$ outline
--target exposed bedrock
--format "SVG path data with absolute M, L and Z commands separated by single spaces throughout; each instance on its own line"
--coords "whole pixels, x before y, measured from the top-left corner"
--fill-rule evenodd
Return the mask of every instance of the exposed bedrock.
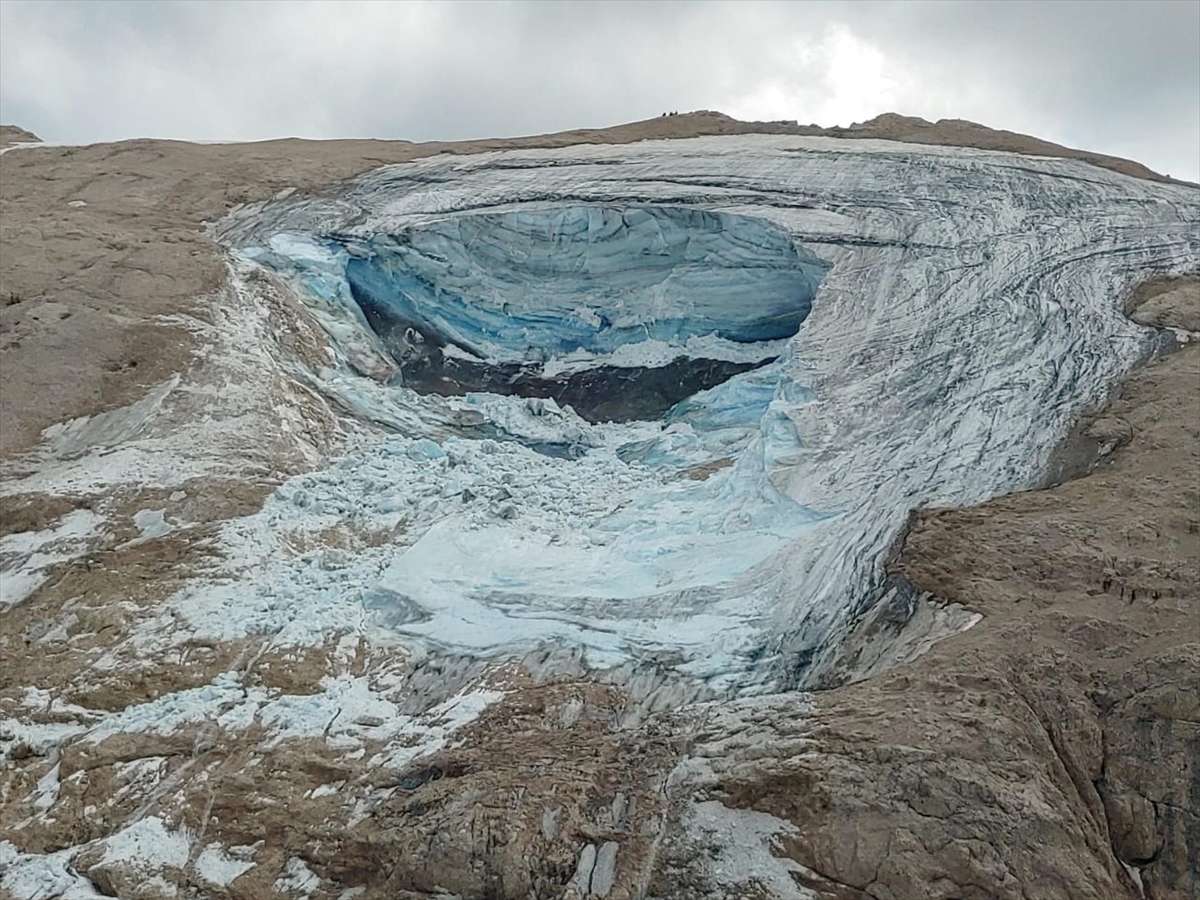
M 445 358 L 435 350 L 420 363 L 404 369 L 406 384 L 419 391 L 449 395 L 479 392 L 553 399 L 561 406 L 571 406 L 583 419 L 593 422 L 660 419 L 680 401 L 724 382 L 735 375 L 756 368 L 759 364 L 703 359 L 677 359 L 661 366 L 614 367 L 604 366 L 549 378 L 536 376 L 523 367 L 504 365 L 497 366 Z

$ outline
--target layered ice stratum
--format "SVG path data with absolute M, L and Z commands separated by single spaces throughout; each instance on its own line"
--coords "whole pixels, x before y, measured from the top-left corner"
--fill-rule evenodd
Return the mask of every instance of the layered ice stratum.
M 277 532 L 347 520 L 397 535 L 381 547 L 291 559 L 260 551 L 250 585 L 198 587 L 178 605 L 194 630 L 221 636 L 254 629 L 299 642 L 341 630 L 374 629 L 419 652 L 485 659 L 558 650 L 593 668 L 651 665 L 725 690 L 809 681 L 837 640 L 881 591 L 885 553 L 916 506 L 970 504 L 1033 484 L 1072 420 L 1162 339 L 1121 315 L 1120 296 L 1146 274 L 1180 272 L 1200 265 L 1200 190 L 1139 180 L 1072 161 L 893 143 L 758 135 L 435 158 L 374 171 L 326 198 L 284 198 L 238 210 L 215 228 L 246 268 L 264 266 L 284 280 L 327 330 L 340 362 L 312 381 L 361 424 L 345 458 L 284 485 L 259 515 L 228 525 L 225 541 L 251 555 Z M 387 384 L 367 376 L 384 356 L 398 371 Z

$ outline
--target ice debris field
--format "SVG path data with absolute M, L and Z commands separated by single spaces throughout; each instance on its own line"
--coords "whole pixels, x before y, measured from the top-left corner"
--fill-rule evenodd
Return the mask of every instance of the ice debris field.
M 805 680 L 882 586 L 885 553 L 913 507 L 972 503 L 1033 484 L 1068 424 L 1163 339 L 1120 314 L 1119 296 L 1147 272 L 1171 273 L 1196 263 L 1200 239 L 1192 188 L 1141 181 L 1075 162 L 960 149 L 761 135 L 442 157 L 376 170 L 328 197 L 279 199 L 237 210 L 215 228 L 245 271 L 262 266 L 286 283 L 327 332 L 339 363 L 313 375 L 320 389 L 361 424 L 342 459 L 283 485 L 260 513 L 225 525 L 231 577 L 194 583 L 173 604 L 195 631 L 223 639 L 254 631 L 301 644 L 338 630 L 387 634 L 417 651 L 491 659 L 546 646 L 570 648 L 595 669 L 646 660 L 719 689 L 747 690 Z M 297 557 L 275 552 L 287 535 L 341 524 L 390 538 L 353 552 L 330 549 Z M 373 377 L 382 358 L 395 367 L 387 383 Z

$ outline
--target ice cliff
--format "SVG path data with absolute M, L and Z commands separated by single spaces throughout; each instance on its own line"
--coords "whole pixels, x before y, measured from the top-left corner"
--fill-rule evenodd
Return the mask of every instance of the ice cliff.
M 274 630 L 299 642 L 350 625 L 374 628 L 421 652 L 484 659 L 538 652 L 599 668 L 653 667 L 719 690 L 749 691 L 818 678 L 840 638 L 882 591 L 884 557 L 914 507 L 970 504 L 1033 484 L 1072 420 L 1155 347 L 1156 333 L 1127 321 L 1116 300 L 1136 278 L 1194 267 L 1200 252 L 1200 218 L 1191 188 L 1141 181 L 1077 162 L 962 149 L 786 136 L 752 135 L 429 158 L 372 172 L 328 197 L 279 199 L 237 210 L 214 228 L 247 269 L 264 266 L 289 284 L 330 334 L 340 365 L 312 374 L 313 384 L 363 423 L 350 451 L 330 468 L 285 483 L 261 514 L 227 528 L 226 543 L 252 549 L 273 529 L 348 515 L 401 534 L 394 543 L 330 560 L 262 558 L 251 587 L 194 592 L 179 607 L 195 629 L 221 635 Z M 391 359 L 397 373 L 386 384 L 367 376 Z

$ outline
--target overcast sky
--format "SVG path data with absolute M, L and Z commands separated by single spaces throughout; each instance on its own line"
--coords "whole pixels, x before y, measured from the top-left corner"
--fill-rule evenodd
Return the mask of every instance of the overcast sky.
M 734 116 L 846 125 L 889 110 L 927 118 L 960 117 L 1080 147 L 1132 158 L 1177 177 L 1200 182 L 1200 0 L 1117 2 L 872 2 L 837 0 L 786 3 L 724 2 L 416 2 L 290 0 L 167 2 L 0 0 L 0 120 L 26 127 L 49 141 L 84 142 L 140 137 L 249 140 L 280 136 L 445 139 L 531 134 L 644 119 L 666 110 L 718 109 Z

